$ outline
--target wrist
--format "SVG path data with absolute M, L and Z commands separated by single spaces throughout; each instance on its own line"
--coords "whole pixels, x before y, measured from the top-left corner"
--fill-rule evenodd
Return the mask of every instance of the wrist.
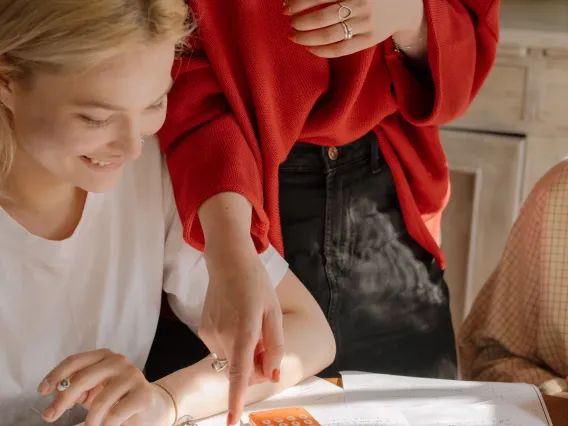
M 176 425 L 177 423 L 179 414 L 176 400 L 174 396 L 168 388 L 157 382 L 155 382 L 150 384 L 156 388 L 158 397 L 160 402 L 159 406 L 163 407 L 163 411 L 160 416 L 160 424 L 167 425 Z
M 397 48 L 405 53 L 409 53 L 413 56 L 416 56 L 420 54 L 426 54 L 427 46 L 427 21 L 422 0 L 412 0 L 416 6 L 408 9 L 417 11 L 408 14 L 408 24 L 401 30 L 396 32 L 391 36 Z

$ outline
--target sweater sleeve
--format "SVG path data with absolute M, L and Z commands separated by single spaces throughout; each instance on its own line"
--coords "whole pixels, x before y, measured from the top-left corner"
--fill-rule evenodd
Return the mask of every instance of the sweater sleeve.
M 190 56 L 177 58 L 173 70 L 174 86 L 169 96 L 167 121 L 158 134 L 161 146 L 166 156 L 177 206 L 184 229 L 184 240 L 199 251 L 204 249 L 204 236 L 197 212 L 203 202 L 215 195 L 224 192 L 234 192 L 245 196 L 253 206 L 253 225 L 251 232 L 257 248 L 262 252 L 268 244 L 266 236 L 268 227 L 268 219 L 263 208 L 262 171 L 259 148 L 248 141 L 234 115 L 207 58 L 201 49 L 195 49 Z
M 431 75 L 425 78 L 415 75 L 407 65 L 404 55 L 395 51 L 392 39 L 386 41 L 386 63 L 393 82 L 393 89 L 401 112 L 407 121 L 418 126 L 440 125 L 454 120 L 466 111 L 485 80 L 495 60 L 498 36 L 499 0 L 424 0 L 428 29 L 428 57 Z

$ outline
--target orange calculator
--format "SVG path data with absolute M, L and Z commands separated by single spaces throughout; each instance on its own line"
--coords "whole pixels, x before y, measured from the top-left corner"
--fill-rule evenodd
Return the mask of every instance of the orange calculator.
M 312 415 L 304 409 L 299 407 L 293 407 L 289 408 L 283 408 L 249 413 L 249 424 L 252 426 L 321 426 L 320 423 L 315 420 Z

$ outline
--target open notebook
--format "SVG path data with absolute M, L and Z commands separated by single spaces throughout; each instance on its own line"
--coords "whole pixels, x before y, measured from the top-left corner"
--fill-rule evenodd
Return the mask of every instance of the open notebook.
M 525 384 L 487 383 L 415 378 L 354 372 L 343 372 L 343 389 L 321 379 L 312 378 L 265 401 L 248 406 L 241 420 L 246 424 L 249 412 L 267 409 L 296 406 L 304 407 L 324 426 L 349 426 L 368 425 L 391 426 L 553 426 L 539 390 L 534 386 Z M 199 426 L 226 426 L 226 417 L 225 413 L 199 422 Z

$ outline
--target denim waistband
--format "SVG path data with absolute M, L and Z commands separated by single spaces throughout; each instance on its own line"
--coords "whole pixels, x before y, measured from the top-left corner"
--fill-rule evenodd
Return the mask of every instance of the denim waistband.
M 294 145 L 287 158 L 280 166 L 280 171 L 303 171 L 307 172 L 320 171 L 329 171 L 350 164 L 368 159 L 374 167 L 379 168 L 378 160 L 380 156 L 377 137 L 374 132 L 370 132 L 355 141 L 341 146 L 333 147 L 327 147 L 299 142 Z

